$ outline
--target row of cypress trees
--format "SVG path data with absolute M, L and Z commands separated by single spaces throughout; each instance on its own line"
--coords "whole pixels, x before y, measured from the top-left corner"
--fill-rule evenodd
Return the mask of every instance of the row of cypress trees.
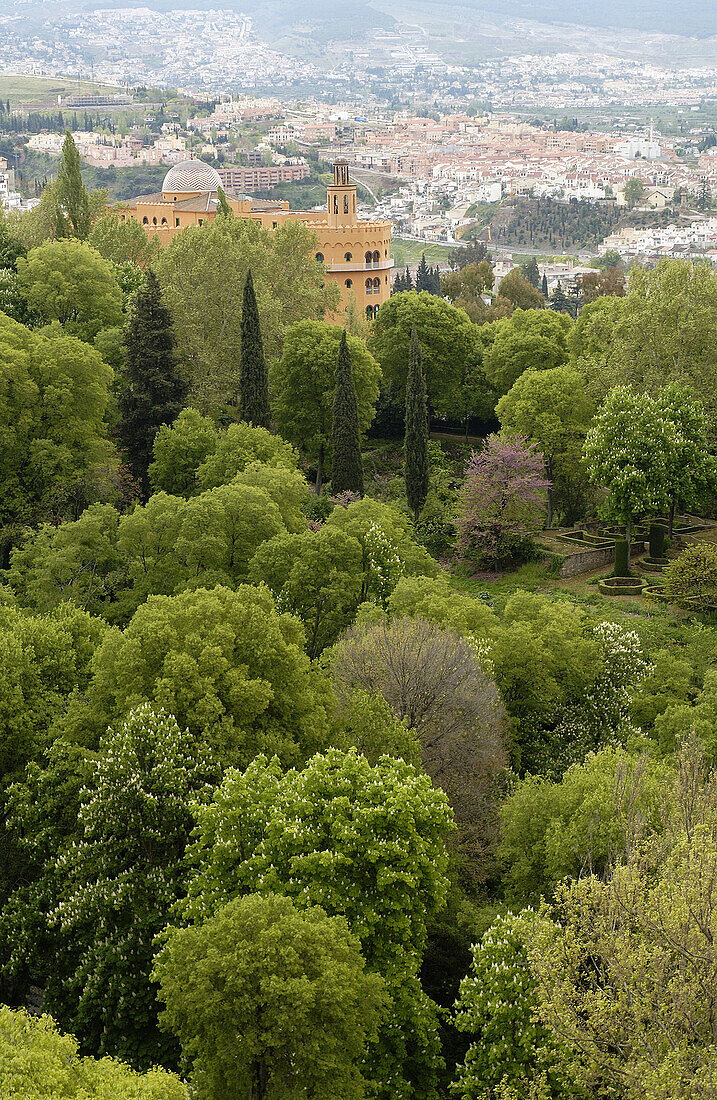
M 155 435 L 163 424 L 172 424 L 185 405 L 189 385 L 178 369 L 170 313 L 163 301 L 157 277 L 150 269 L 144 287 L 138 292 L 126 335 L 126 384 L 119 401 L 120 414 L 119 433 L 133 473 L 147 494 L 149 487 L 147 478 Z M 357 399 L 346 332 L 342 332 L 337 363 L 332 430 L 333 457 L 332 486 L 334 494 L 348 491 L 363 495 L 364 486 Z M 406 391 L 405 440 L 405 473 L 407 500 L 416 521 L 428 492 L 428 426 L 427 399 L 420 344 L 414 326 L 411 335 Z M 268 376 L 252 274 L 249 270 L 243 287 L 239 409 L 240 419 L 255 426 L 270 428 Z
M 172 320 L 154 271 L 148 270 L 144 287 L 138 292 L 125 337 L 126 354 L 125 385 L 120 396 L 118 434 L 133 474 L 146 496 L 149 490 L 148 475 L 156 433 L 162 425 L 173 423 L 185 404 L 190 386 L 177 365 Z M 347 336 L 343 330 L 338 355 L 332 429 L 333 459 L 332 486 L 334 493 L 349 491 L 363 495 L 364 487 L 357 398 L 352 372 Z M 239 384 L 239 413 L 241 421 L 269 429 L 271 418 L 267 369 L 252 274 L 250 269 L 244 282 L 241 321 L 241 354 Z M 428 441 L 427 401 L 419 341 L 414 327 L 411 334 L 406 394 L 405 440 L 405 473 L 407 500 L 416 520 L 425 501 L 428 487 L 427 445 Z M 80 159 L 71 134 L 66 134 L 56 185 L 56 236 L 86 239 L 90 223 L 88 197 L 82 181 Z M 423 257 L 417 275 L 417 287 L 426 284 L 432 274 Z M 220 190 L 220 213 L 232 216 L 224 193 Z

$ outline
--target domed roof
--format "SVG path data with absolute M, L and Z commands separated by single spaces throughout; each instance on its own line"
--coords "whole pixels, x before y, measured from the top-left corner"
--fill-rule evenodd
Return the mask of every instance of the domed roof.
M 216 192 L 222 185 L 221 179 L 215 169 L 208 164 L 198 159 L 189 159 L 176 164 L 167 172 L 162 185 L 162 192 L 175 194 L 201 192 Z

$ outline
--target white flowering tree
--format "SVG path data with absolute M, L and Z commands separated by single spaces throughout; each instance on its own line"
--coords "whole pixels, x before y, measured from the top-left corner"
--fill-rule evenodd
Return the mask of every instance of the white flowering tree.
M 171 1062 L 177 1054 L 175 1041 L 157 1028 L 156 988 L 149 979 L 154 953 L 154 938 L 165 926 L 170 911 L 183 889 L 185 845 L 193 824 L 192 807 L 196 802 L 209 797 L 213 772 L 203 759 L 194 738 L 169 715 L 143 703 L 103 736 L 94 774 L 82 792 L 79 818 L 80 840 L 59 857 L 57 872 L 67 880 L 65 895 L 49 918 L 57 930 L 57 967 L 46 988 L 49 1007 L 67 1029 L 82 1036 L 85 1050 L 118 1055 L 137 1068 Z
M 229 771 L 211 803 L 199 810 L 197 837 L 189 855 L 197 870 L 189 886 L 183 916 L 197 923 L 205 920 L 235 897 L 252 892 L 283 894 L 293 898 L 299 909 L 319 905 L 327 914 L 344 916 L 352 933 L 359 938 L 367 966 L 386 980 L 390 1001 L 375 1044 L 370 1047 L 367 1075 L 380 1083 L 375 1096 L 388 1100 L 434 1095 L 436 1071 L 440 1063 L 436 1007 L 422 991 L 417 975 L 425 946 L 427 921 L 444 906 L 447 887 L 445 837 L 451 827 L 451 814 L 444 793 L 433 788 L 427 776 L 405 762 L 384 756 L 374 767 L 360 754 L 333 749 L 313 757 L 303 769 L 281 774 L 278 764 L 259 757 L 243 772 Z
M 492 1100 L 497 1096 L 517 1097 L 538 1096 L 547 1098 L 578 1096 L 567 1087 L 555 1038 L 549 1030 L 535 1018 L 539 1002 L 536 983 L 531 973 L 525 946 L 526 938 L 530 938 L 535 915 L 530 909 L 520 913 L 499 917 L 486 931 L 481 941 L 473 946 L 470 973 L 461 981 L 459 996 L 456 1002 L 454 1022 L 457 1028 L 471 1037 L 471 1043 L 452 1087 L 452 1092 L 463 1100 Z
M 678 441 L 675 425 L 656 400 L 645 394 L 635 392 L 628 386 L 616 386 L 609 392 L 586 437 L 584 453 L 589 473 L 594 482 L 608 490 L 605 512 L 608 517 L 625 526 L 628 545 L 628 559 L 634 521 L 647 513 L 668 508 L 670 501 L 670 471 L 672 456 Z

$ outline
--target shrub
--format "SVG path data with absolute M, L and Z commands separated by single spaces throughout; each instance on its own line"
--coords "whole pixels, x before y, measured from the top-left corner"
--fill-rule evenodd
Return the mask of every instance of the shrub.
M 666 592 L 679 602 L 703 611 L 717 601 L 717 546 L 709 543 L 697 543 L 687 547 L 677 560 L 667 567 L 664 574 Z

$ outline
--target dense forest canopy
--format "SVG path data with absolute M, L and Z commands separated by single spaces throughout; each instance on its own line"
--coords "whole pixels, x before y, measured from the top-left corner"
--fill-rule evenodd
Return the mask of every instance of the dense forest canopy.
M 709 1100 L 717 1087 L 717 624 L 717 275 L 708 265 L 678 261 L 598 275 L 570 299 L 543 295 L 536 264 L 528 262 L 497 285 L 486 249 L 440 283 L 424 262 L 418 289 L 401 284 L 370 325 L 325 285 L 310 231 L 300 224 L 271 232 L 227 214 L 178 236 L 160 255 L 85 190 L 69 134 L 56 182 L 30 214 L 0 221 L 0 649 L 0 789 L 3 856 L 0 887 L 0 1094 L 32 1100 L 115 1097 L 139 1100 L 446 1100 Z

